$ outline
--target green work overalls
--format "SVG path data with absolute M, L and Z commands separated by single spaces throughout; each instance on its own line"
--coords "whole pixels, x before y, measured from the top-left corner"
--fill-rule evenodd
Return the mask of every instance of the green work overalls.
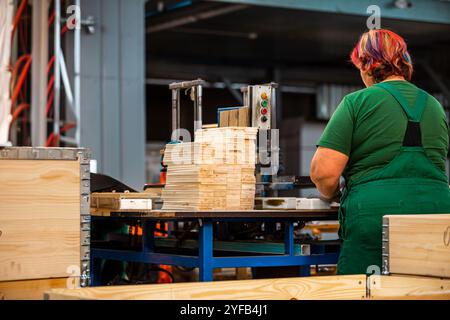
M 393 160 L 374 174 L 354 182 L 346 187 L 343 192 L 339 214 L 340 228 L 339 232 L 342 244 L 338 265 L 338 274 L 364 274 L 369 273 L 382 267 L 382 219 L 383 215 L 404 214 L 450 213 L 450 190 L 447 177 L 427 156 L 421 142 L 420 120 L 427 103 L 428 94 L 419 88 L 415 107 L 411 108 L 404 97 L 392 86 L 387 83 L 380 83 L 375 85 L 384 89 L 394 97 L 404 111 L 408 118 L 408 123 L 402 147 L 399 152 Z

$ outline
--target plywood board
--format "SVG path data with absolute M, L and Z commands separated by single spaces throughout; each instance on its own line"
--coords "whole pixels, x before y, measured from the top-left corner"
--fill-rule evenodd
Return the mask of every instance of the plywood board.
M 0 281 L 60 277 L 68 277 L 68 267 L 80 266 L 80 165 L 78 161 L 60 160 L 0 160 Z
M 374 275 L 369 277 L 368 282 L 370 298 L 375 299 L 426 299 L 432 299 L 430 298 L 440 299 L 445 298 L 450 299 L 450 280 L 437 278 L 427 277 L 403 276 L 386 276 Z
M 351 275 L 349 276 L 332 276 L 253 280 L 224 281 L 193 283 L 165 284 L 103 287 L 95 287 L 76 289 L 54 289 L 47 292 L 48 299 L 89 299 L 100 300 L 104 299 L 121 300 L 293 300 L 334 299 L 366 299 L 366 275 Z
M 388 243 L 389 259 L 389 273 L 442 277 L 450 278 L 450 214 L 438 214 L 428 215 L 394 215 L 386 216 L 389 221 Z
M 26 280 L 16 281 L 6 281 L 0 282 L 0 300 L 42 300 L 44 297 L 44 293 L 49 290 L 55 288 L 66 288 L 69 286 L 71 287 L 76 284 L 74 283 L 73 279 L 67 278 L 57 278 L 53 279 Z

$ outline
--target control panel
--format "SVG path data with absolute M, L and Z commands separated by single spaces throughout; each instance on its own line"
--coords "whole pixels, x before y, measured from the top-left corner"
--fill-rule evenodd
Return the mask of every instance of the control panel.
M 252 127 L 256 127 L 260 129 L 271 129 L 272 101 L 272 93 L 273 89 L 272 85 L 257 85 L 249 88 L 250 93 L 249 100 L 249 105 L 251 106 L 252 118 Z

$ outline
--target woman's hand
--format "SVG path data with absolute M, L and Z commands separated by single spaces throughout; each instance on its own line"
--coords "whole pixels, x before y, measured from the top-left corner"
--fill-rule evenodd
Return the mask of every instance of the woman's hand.
M 332 149 L 321 147 L 319 147 L 316 152 L 311 162 L 311 166 L 310 175 L 311 179 L 314 183 L 322 196 L 323 199 L 332 200 L 340 194 L 339 185 L 340 178 L 349 158 L 347 155 Z

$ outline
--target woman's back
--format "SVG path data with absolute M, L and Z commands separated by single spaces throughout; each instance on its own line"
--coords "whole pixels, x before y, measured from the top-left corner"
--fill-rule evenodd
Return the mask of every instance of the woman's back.
M 408 120 L 405 113 L 395 98 L 379 86 L 373 86 L 357 91 L 346 96 L 335 112 L 318 144 L 325 147 L 329 147 L 348 155 L 349 159 L 344 175 L 348 183 L 352 183 L 375 173 L 386 165 L 398 154 L 403 143 Z M 442 107 L 434 97 L 428 94 L 427 103 L 420 124 L 422 135 L 422 144 L 428 157 L 440 170 L 445 171 L 445 164 L 448 148 L 448 127 L 445 113 Z M 388 81 L 389 85 L 393 86 L 407 101 L 413 109 L 419 90 L 416 86 L 406 81 Z

